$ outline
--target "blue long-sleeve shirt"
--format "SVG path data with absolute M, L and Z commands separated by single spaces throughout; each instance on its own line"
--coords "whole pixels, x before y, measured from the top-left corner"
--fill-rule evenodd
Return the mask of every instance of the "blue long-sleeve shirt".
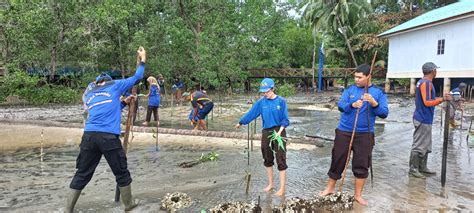
M 159 106 L 161 99 L 160 94 L 160 90 L 158 86 L 159 85 L 151 85 L 150 88 L 149 99 L 148 106 Z
M 372 85 L 368 87 L 368 92 L 378 103 L 377 107 L 372 107 L 368 102 L 364 101 L 362 106 L 359 112 L 358 120 L 356 126 L 356 132 L 369 132 L 368 128 L 367 119 L 367 110 L 369 106 L 369 112 L 370 132 L 374 132 L 374 128 L 376 116 L 382 118 L 386 118 L 389 112 L 388 107 L 387 99 L 385 93 L 379 88 Z M 364 87 L 357 87 L 355 84 L 346 89 L 343 93 L 338 103 L 338 108 L 341 113 L 341 118 L 338 127 L 339 130 L 348 132 L 352 132 L 354 125 L 355 117 L 357 112 L 357 108 L 352 107 L 352 103 L 362 99 L 364 92 Z
M 102 85 L 98 85 L 91 90 L 87 92 L 85 100 L 89 112 L 89 116 L 84 131 L 90 131 L 103 132 L 115 134 L 120 134 L 121 114 L 121 104 L 120 97 L 124 92 L 132 87 L 139 80 L 143 78 L 145 67 L 145 63 L 140 63 L 134 75 L 126 79 L 109 81 Z
M 287 104 L 285 99 L 279 96 L 275 97 L 277 98 L 272 99 L 268 99 L 264 97 L 257 101 L 252 107 L 249 112 L 248 112 L 240 119 L 239 123 L 245 125 L 249 123 L 261 115 L 263 124 L 262 125 L 264 129 L 271 128 L 277 126 L 282 126 L 286 128 L 289 124 Z

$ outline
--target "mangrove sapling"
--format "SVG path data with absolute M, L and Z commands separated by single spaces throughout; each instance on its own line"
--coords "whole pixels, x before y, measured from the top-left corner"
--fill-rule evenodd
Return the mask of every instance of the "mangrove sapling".
M 158 143 L 159 143 L 158 133 L 159 125 L 159 121 L 157 121 L 157 125 L 156 130 L 154 129 L 152 129 L 152 136 L 155 140 L 155 147 L 156 151 L 159 151 Z
M 277 135 L 277 133 L 274 129 L 273 133 L 267 137 L 271 139 L 270 140 L 269 145 L 273 152 L 275 152 L 272 147 L 272 143 L 277 143 L 277 148 L 279 149 L 283 149 L 281 150 L 286 151 L 285 148 L 284 144 L 287 140 L 287 138 L 280 136 L 282 135 Z
M 44 153 L 43 149 L 44 145 L 44 129 L 42 129 L 41 132 L 40 150 L 40 160 L 41 174 L 43 174 L 43 167 Z
M 204 156 L 204 152 L 199 159 L 191 161 L 180 163 L 178 166 L 182 168 L 189 168 L 199 164 L 202 163 L 210 161 L 217 161 L 219 157 L 219 155 L 217 152 L 213 151 L 205 155 Z
M 250 126 L 252 124 L 250 124 L 248 125 L 247 126 L 247 149 L 246 147 L 247 157 L 248 167 L 246 173 L 244 177 L 245 183 L 246 181 L 246 186 L 245 190 L 247 195 L 248 195 L 250 187 L 251 176 L 250 169 Z

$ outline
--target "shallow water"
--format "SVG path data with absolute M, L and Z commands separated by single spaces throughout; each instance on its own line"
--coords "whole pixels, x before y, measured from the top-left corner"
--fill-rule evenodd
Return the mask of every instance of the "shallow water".
M 391 113 L 384 124 L 376 125 L 377 130 L 373 161 L 374 181 L 372 186 L 369 177 L 363 194 L 369 202 L 369 207 L 355 205 L 354 211 L 384 212 L 389 211 L 474 211 L 474 149 L 467 148 L 465 130 L 453 130 L 448 148 L 447 182 L 445 189 L 441 188 L 440 180 L 442 144 L 442 132 L 438 110 L 433 127 L 433 153 L 430 154 L 429 167 L 439 173 L 435 176 L 424 179 L 409 178 L 407 174 L 409 153 L 412 141 L 413 125 L 410 120 L 414 105 L 401 106 L 394 102 L 390 106 Z M 180 212 L 198 212 L 203 209 L 207 210 L 221 203 L 232 201 L 256 201 L 260 195 L 262 206 L 267 213 L 271 207 L 281 204 L 283 199 L 260 191 L 267 185 L 260 152 L 257 147 L 251 154 L 250 167 L 247 163 L 245 150 L 224 146 L 213 149 L 221 155 L 219 161 L 204 163 L 188 169 L 177 167 L 178 163 L 199 158 L 202 153 L 207 153 L 212 150 L 205 148 L 197 149 L 179 145 L 166 145 L 156 152 L 154 144 L 136 143 L 128 155 L 130 171 L 134 180 L 132 186 L 134 194 L 142 203 L 135 212 L 159 212 L 161 199 L 168 193 L 179 191 L 189 194 L 193 200 L 191 206 Z M 63 209 L 67 188 L 74 172 L 75 160 L 79 151 L 77 145 L 65 145 L 44 148 L 45 153 L 42 163 L 39 154 L 39 148 L 0 152 L 0 210 L 9 212 L 24 211 L 39 211 L 46 212 Z M 296 197 L 309 198 L 324 189 L 327 179 L 327 172 L 330 162 L 331 146 L 329 142 L 325 147 L 310 150 L 288 150 L 287 191 L 286 198 Z M 76 209 L 87 212 L 103 211 L 108 212 L 121 212 L 121 205 L 113 202 L 115 185 L 113 175 L 103 158 L 91 181 L 79 199 Z M 290 134 L 295 135 L 316 132 L 331 137 L 337 124 L 338 113 L 334 111 L 310 110 L 298 109 L 298 104 L 291 107 L 290 114 L 294 128 L 289 130 Z M 353 192 L 353 177 L 349 168 L 345 186 L 344 191 Z M 250 195 L 246 196 L 244 178 L 246 171 L 251 173 Z M 275 178 L 277 187 L 279 178 Z M 242 105 L 243 110 L 249 106 Z M 229 117 L 229 123 L 234 119 Z

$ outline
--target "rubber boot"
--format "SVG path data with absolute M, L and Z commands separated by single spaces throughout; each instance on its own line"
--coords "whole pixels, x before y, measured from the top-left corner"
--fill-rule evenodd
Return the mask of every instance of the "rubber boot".
M 419 170 L 419 172 L 431 175 L 435 175 L 436 173 L 437 172 L 428 169 L 427 167 L 428 153 L 426 153 L 421 159 Z
M 421 158 L 416 152 L 411 152 L 409 165 L 410 165 L 409 175 L 410 175 L 416 178 L 426 178 L 424 175 L 419 172 L 419 169 Z
M 138 202 L 135 202 L 133 199 L 131 191 L 131 183 L 130 185 L 123 187 L 119 187 L 121 198 L 124 205 L 125 211 L 129 211 L 138 206 Z
M 80 195 L 81 191 L 82 190 L 78 190 L 72 189 L 70 188 L 67 194 L 67 203 L 65 212 L 68 213 L 72 213 L 74 212 L 74 208 L 77 201 Z

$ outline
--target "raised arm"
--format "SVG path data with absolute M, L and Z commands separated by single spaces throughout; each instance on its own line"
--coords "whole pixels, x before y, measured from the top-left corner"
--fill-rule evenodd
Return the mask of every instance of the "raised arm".
M 115 83 L 117 86 L 119 91 L 122 93 L 134 86 L 136 82 L 143 78 L 144 73 L 145 69 L 146 55 L 146 53 L 143 47 L 141 47 L 137 50 L 139 63 L 134 75 L 130 77 L 123 80 L 116 80 Z

